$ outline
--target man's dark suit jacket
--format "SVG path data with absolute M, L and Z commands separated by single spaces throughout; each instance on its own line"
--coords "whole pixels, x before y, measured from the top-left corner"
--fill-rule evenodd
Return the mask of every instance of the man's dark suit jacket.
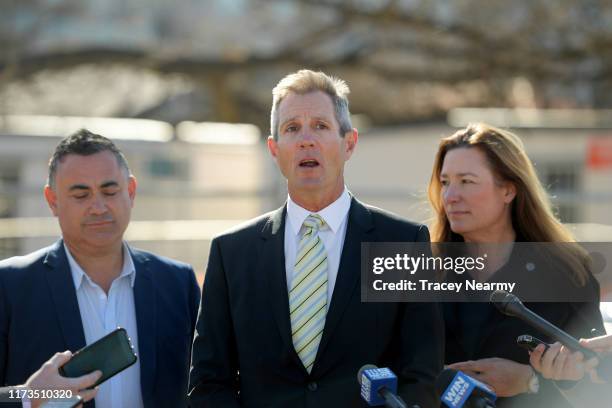
M 21 384 L 56 352 L 67 350 L 75 351 L 85 346 L 85 338 L 74 284 L 62 240 L 53 245 L 22 257 L 15 257 L 0 262 L 0 386 Z M 185 406 L 191 345 L 200 294 L 193 270 L 189 265 L 134 249 L 130 249 L 136 272 L 134 287 L 134 299 L 137 325 L 142 395 L 145 407 L 176 407 Z
M 307 372 L 294 349 L 291 336 L 284 252 L 284 238 L 286 207 L 265 215 L 213 240 L 196 330 L 190 377 L 190 402 L 194 407 L 325 408 L 362 407 L 357 380 L 358 370 L 366 363 L 390 367 L 399 376 L 401 396 L 410 404 L 417 403 L 423 408 L 437 406 L 433 383 L 442 366 L 443 352 L 441 312 L 436 304 L 402 303 L 362 303 L 360 299 L 361 242 L 390 242 L 429 241 L 427 227 L 410 223 L 380 210 L 364 205 L 352 197 L 347 228 L 337 278 L 321 341 L 311 374 Z

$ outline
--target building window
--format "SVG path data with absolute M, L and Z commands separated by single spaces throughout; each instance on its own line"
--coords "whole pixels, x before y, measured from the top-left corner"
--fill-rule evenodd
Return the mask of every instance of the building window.
M 178 180 L 186 179 L 188 172 L 187 162 L 174 160 L 158 157 L 153 157 L 148 163 L 148 173 L 155 178 L 161 178 L 180 179 Z

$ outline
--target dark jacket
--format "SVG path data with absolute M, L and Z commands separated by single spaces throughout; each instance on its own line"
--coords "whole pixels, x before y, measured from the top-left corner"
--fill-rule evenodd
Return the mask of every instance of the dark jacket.
M 85 346 L 85 338 L 75 289 L 62 240 L 53 245 L 25 256 L 7 259 L 0 262 L 0 385 L 12 385 L 21 384 L 55 353 L 67 350 L 75 351 Z M 185 406 L 191 345 L 200 293 L 193 269 L 188 265 L 135 249 L 130 249 L 136 272 L 134 291 L 141 376 L 141 390 L 145 407 L 174 407 Z
M 284 253 L 285 207 L 265 215 L 213 240 L 196 331 L 190 380 L 190 401 L 193 407 L 306 408 L 342 408 L 366 406 L 359 396 L 357 372 L 366 363 L 390 367 L 399 377 L 399 392 L 409 405 L 418 404 L 423 408 L 438 406 L 433 384 L 442 366 L 442 326 L 438 305 L 413 303 L 362 303 L 360 295 L 361 242 L 394 242 L 429 241 L 427 229 L 365 205 L 353 198 L 348 217 L 347 229 L 336 282 L 322 338 L 312 372 L 307 372 L 294 349 L 291 336 Z

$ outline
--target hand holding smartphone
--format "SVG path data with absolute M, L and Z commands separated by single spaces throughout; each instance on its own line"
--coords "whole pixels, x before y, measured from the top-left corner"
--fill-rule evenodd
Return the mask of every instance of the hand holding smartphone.
M 121 328 L 117 329 L 93 343 L 74 353 L 71 359 L 58 369 L 61 376 L 68 377 L 79 377 L 97 370 L 101 371 L 102 375 L 91 388 L 98 385 L 132 365 L 137 361 L 137 357 L 130 342 L 129 338 L 125 329 Z
M 544 353 L 550 347 L 547 343 L 533 336 L 525 334 L 517 337 L 516 341 L 519 346 L 525 349 L 531 353 L 539 344 L 544 344 L 545 348 Z

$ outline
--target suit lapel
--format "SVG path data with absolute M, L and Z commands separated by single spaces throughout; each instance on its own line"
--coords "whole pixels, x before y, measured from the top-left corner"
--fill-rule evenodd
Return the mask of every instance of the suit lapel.
M 291 333 L 291 324 L 289 314 L 289 304 L 286 275 L 284 247 L 284 239 L 286 212 L 286 205 L 271 214 L 268 220 L 262 229 L 261 234 L 263 245 L 257 268 L 257 273 L 266 276 L 270 303 L 273 314 L 282 338 L 289 350 L 293 350 L 293 358 L 298 365 L 303 368 L 305 375 L 306 371 L 294 349 Z
M 56 311 L 60 328 L 62 332 L 67 349 L 73 352 L 77 351 L 85 346 L 85 337 L 75 289 L 69 265 L 63 245 L 63 240 L 59 240 L 51 247 L 44 261 L 49 270 L 45 275 L 49 287 Z
M 313 369 L 317 369 L 318 361 L 328 345 L 352 297 L 355 293 L 360 279 L 361 263 L 361 243 L 370 241 L 370 231 L 374 228 L 370 212 L 366 207 L 353 197 L 352 198 L 347 223 L 348 221 L 338 272 L 330 306 L 327 314 L 322 338 Z
M 136 272 L 136 277 L 134 285 L 134 298 L 138 336 L 138 342 L 141 379 L 141 388 L 144 406 L 153 405 L 152 397 L 154 385 L 156 369 L 156 341 L 157 337 L 156 332 L 157 296 L 152 273 L 149 267 L 149 260 L 147 256 L 141 252 L 130 249 Z
M 317 362 L 328 344 L 349 303 L 357 288 L 360 276 L 360 263 L 361 243 L 370 241 L 370 231 L 374 228 L 370 213 L 364 205 L 354 198 L 352 198 L 345 238 L 336 281 L 330 306 L 327 316 L 321 343 L 318 350 L 313 370 L 317 370 Z M 270 296 L 271 309 L 277 323 L 281 336 L 289 348 L 294 351 L 293 356 L 296 364 L 303 368 L 301 361 L 294 349 L 291 333 L 291 326 L 289 314 L 289 304 L 285 266 L 284 243 L 284 235 L 286 216 L 286 205 L 272 213 L 262 229 L 263 246 L 259 260 L 257 271 L 267 277 Z

